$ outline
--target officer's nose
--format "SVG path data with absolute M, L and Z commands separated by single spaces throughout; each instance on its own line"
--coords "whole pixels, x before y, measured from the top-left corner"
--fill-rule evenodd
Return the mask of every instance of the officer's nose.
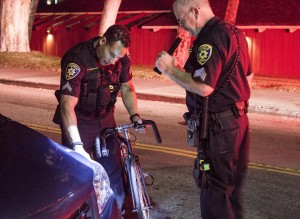
M 114 64 L 118 59 L 119 58 L 111 58 L 109 61 L 110 64 Z

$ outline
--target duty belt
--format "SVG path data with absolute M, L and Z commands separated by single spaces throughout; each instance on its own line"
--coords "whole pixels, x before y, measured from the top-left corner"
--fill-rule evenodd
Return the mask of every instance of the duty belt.
M 234 115 L 237 119 L 238 118 L 244 115 L 248 112 L 248 102 L 244 101 L 239 101 L 241 102 L 236 102 L 236 103 L 232 105 L 231 109 L 226 110 L 222 112 L 214 113 L 209 113 L 209 117 L 211 120 L 215 120 L 230 116 Z

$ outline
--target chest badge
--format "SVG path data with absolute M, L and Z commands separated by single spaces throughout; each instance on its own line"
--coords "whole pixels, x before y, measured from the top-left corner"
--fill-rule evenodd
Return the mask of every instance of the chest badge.
M 73 63 L 69 63 L 67 67 L 65 72 L 65 76 L 66 80 L 69 80 L 77 76 L 79 73 L 81 69 L 80 68 L 77 64 Z
M 208 44 L 203 44 L 198 48 L 197 57 L 197 61 L 201 64 L 199 65 L 203 65 L 208 61 L 212 54 L 212 46 Z

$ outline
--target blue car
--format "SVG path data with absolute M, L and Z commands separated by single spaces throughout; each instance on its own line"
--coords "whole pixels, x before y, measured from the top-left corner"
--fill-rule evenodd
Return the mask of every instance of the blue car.
M 93 182 L 94 174 L 92 163 L 88 160 L 75 152 L 64 147 L 41 134 L 31 129 L 0 114 L 0 218 L 48 218 L 62 219 L 71 218 L 119 218 L 119 212 L 113 194 L 109 196 L 103 210 L 100 216 Z

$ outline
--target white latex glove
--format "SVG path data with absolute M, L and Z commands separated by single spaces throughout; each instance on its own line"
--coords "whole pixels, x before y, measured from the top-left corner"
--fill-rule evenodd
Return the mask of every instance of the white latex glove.
M 91 160 L 91 158 L 89 154 L 84 150 L 83 145 L 79 144 L 78 145 L 74 145 L 73 148 L 74 151 L 80 154 L 86 158 L 90 160 Z

